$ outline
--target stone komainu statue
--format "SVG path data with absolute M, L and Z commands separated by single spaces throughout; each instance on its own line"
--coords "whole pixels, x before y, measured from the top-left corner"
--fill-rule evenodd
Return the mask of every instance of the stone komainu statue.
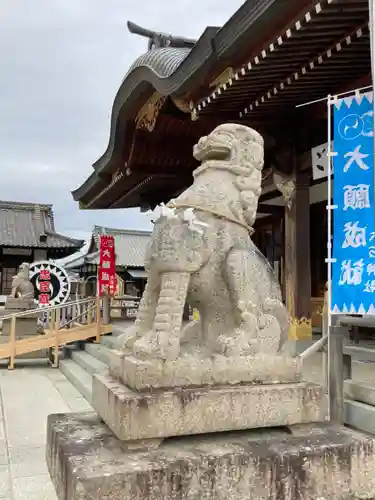
M 29 273 L 30 267 L 28 263 L 22 263 L 19 268 L 18 274 L 14 276 L 12 282 L 12 289 L 10 297 L 15 298 L 25 298 L 29 299 L 34 298 L 34 288 L 31 282 L 29 277 Z
M 216 353 L 226 356 L 254 355 L 261 352 L 277 354 L 287 339 L 289 320 L 287 311 L 282 301 L 280 289 L 272 268 L 251 239 L 260 194 L 264 152 L 262 137 L 255 131 L 243 125 L 226 124 L 218 126 L 210 135 L 201 138 L 194 148 L 194 156 L 202 164 L 194 171 L 194 183 L 177 198 L 170 201 L 167 206 L 161 206 L 147 254 L 145 265 L 148 270 L 148 281 L 134 325 L 123 335 L 124 347 L 137 357 L 175 360 L 185 352 L 209 356 Z M 182 330 L 182 316 L 186 300 L 200 312 L 200 320 L 189 324 Z

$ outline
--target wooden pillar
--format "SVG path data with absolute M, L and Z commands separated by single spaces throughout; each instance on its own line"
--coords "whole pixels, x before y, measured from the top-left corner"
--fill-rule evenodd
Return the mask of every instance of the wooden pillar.
M 311 280 L 310 257 L 310 204 L 309 195 L 310 179 L 308 174 L 299 172 L 296 167 L 293 176 L 295 187 L 294 196 L 290 207 L 285 206 L 285 300 L 290 316 L 289 340 L 305 340 L 311 338 L 312 333 L 311 318 Z

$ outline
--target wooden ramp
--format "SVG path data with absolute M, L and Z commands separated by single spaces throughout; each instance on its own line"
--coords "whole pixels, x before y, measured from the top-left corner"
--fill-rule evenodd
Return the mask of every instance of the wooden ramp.
M 10 331 L 10 341 L 0 345 L 0 359 L 9 359 L 9 368 L 13 370 L 15 358 L 22 355 L 45 349 L 49 351 L 49 359 L 53 367 L 58 367 L 60 347 L 64 346 L 70 343 L 92 339 L 99 343 L 101 335 L 106 335 L 112 331 L 111 325 L 104 325 L 101 312 L 100 298 L 91 298 L 71 303 L 67 303 L 61 306 L 57 306 L 17 313 L 1 317 L 2 321 L 7 320 L 11 322 Z M 34 314 L 39 317 L 43 316 L 44 320 L 47 325 L 43 333 L 20 339 L 17 339 L 17 318 L 27 315 L 29 316 Z M 70 319 L 62 323 L 61 318 L 66 316 L 65 307 L 72 311 L 72 304 L 76 305 L 76 314 L 70 314 Z

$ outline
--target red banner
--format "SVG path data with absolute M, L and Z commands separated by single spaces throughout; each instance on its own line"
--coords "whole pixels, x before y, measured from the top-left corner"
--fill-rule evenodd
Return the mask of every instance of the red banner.
M 115 293 L 117 284 L 116 275 L 115 241 L 113 236 L 108 236 L 104 235 L 100 237 L 100 253 L 98 282 L 99 284 L 99 295 L 103 296 L 106 290 L 112 297 Z

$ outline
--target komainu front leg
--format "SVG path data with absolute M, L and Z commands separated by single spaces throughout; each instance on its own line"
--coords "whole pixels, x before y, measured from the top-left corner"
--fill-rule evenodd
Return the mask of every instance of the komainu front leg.
M 170 272 L 162 274 L 161 281 L 161 287 L 152 329 L 134 344 L 133 355 L 144 358 L 155 358 L 167 360 L 176 360 L 180 353 L 180 344 L 183 312 L 190 280 L 190 274 L 181 272 Z

